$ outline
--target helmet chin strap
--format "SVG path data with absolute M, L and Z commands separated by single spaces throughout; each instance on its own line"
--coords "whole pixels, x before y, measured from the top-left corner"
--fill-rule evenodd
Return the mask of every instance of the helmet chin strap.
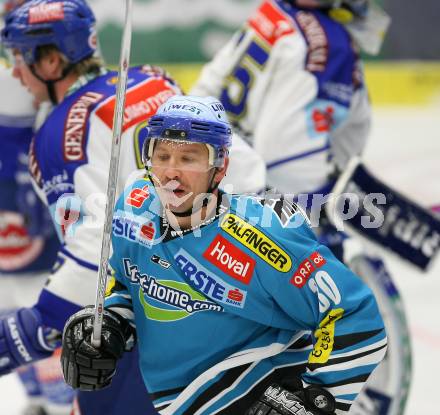
M 64 68 L 62 72 L 61 77 L 58 78 L 53 80 L 46 80 L 39 75 L 37 73 L 35 69 L 34 64 L 28 66 L 29 67 L 31 72 L 35 77 L 46 85 L 48 93 L 50 100 L 53 105 L 57 105 L 58 101 L 56 96 L 55 85 L 58 82 L 62 80 L 70 73 L 74 66 L 73 64 L 69 64 Z

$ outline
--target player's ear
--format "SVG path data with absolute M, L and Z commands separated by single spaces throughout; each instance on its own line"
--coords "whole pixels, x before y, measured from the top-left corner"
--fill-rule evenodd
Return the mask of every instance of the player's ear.
M 215 183 L 220 183 L 222 179 L 226 176 L 226 172 L 228 168 L 229 164 L 229 157 L 225 157 L 224 163 L 223 167 L 219 168 L 216 169 L 216 174 L 214 175 L 214 179 Z
M 58 51 L 54 50 L 50 50 L 40 59 L 36 65 L 39 67 L 41 73 L 45 79 L 49 80 L 54 79 L 58 79 L 62 74 L 64 63 L 63 59 L 61 55 Z

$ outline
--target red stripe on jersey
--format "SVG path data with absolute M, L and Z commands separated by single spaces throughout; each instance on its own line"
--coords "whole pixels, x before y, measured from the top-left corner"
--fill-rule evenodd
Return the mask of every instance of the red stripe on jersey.
M 157 110 L 167 99 L 176 94 L 175 90 L 165 79 L 148 79 L 147 81 L 128 89 L 125 105 L 123 127 L 122 131 L 126 130 L 132 126 L 148 119 L 155 114 Z M 111 130 L 113 126 L 113 117 L 116 97 L 113 97 L 96 110 L 96 114 Z
M 277 40 L 284 36 L 295 32 L 295 28 L 289 18 L 269 0 L 264 2 L 250 19 L 248 23 L 265 41 L 271 45 L 275 44 Z

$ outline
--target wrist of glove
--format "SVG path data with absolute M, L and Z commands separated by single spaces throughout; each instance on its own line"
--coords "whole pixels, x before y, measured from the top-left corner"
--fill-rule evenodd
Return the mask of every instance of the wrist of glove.
M 248 411 L 245 415 L 333 415 L 335 410 L 335 399 L 329 392 L 324 389 L 317 386 L 311 385 L 305 388 L 298 386 L 298 390 L 290 391 L 277 384 L 271 384 L 264 392 L 259 399 Z M 298 385 L 301 383 L 297 382 Z
M 82 310 L 71 316 L 65 326 L 63 334 L 61 361 L 64 379 L 72 388 L 84 390 L 94 390 L 101 389 L 109 385 L 115 373 L 117 360 L 121 358 L 125 351 L 130 351 L 132 347 L 135 331 L 125 319 L 111 310 L 104 310 L 101 337 L 101 344 L 99 348 L 94 347 L 91 342 L 93 330 L 94 306 L 88 306 Z
M 60 333 L 43 326 L 40 313 L 35 308 L 23 308 L 7 314 L 0 318 L 0 376 L 6 374 L 19 367 L 50 356 L 59 344 Z

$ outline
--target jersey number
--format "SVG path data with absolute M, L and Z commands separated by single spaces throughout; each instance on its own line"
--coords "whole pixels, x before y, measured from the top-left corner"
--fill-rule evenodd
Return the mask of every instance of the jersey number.
M 245 114 L 247 97 L 256 77 L 264 68 L 269 56 L 269 50 L 268 46 L 263 44 L 257 37 L 253 37 L 244 53 L 228 77 L 226 81 L 227 86 L 222 89 L 220 99 L 231 118 L 237 120 Z
M 308 284 L 310 289 L 313 293 L 317 294 L 319 302 L 319 311 L 324 314 L 331 306 L 332 301 L 334 305 L 338 305 L 341 301 L 341 296 L 340 292 L 335 283 L 333 279 L 326 271 L 321 270 L 316 273 L 314 278 L 310 279 Z

